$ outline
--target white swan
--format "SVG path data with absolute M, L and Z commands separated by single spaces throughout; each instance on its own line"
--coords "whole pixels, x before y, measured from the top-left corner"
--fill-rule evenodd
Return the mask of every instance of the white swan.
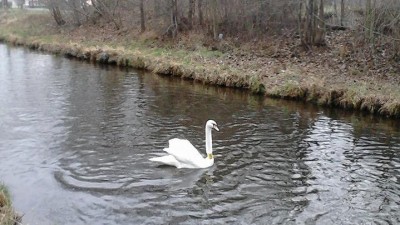
M 188 140 L 180 139 L 176 138 L 169 140 L 169 147 L 163 150 L 168 153 L 168 155 L 149 159 L 150 161 L 154 161 L 179 168 L 206 168 L 212 166 L 214 163 L 214 159 L 212 147 L 212 137 L 211 133 L 212 129 L 219 131 L 218 127 L 216 122 L 212 120 L 208 120 L 205 127 L 206 139 L 206 150 L 207 156 L 205 159 L 198 151 Z

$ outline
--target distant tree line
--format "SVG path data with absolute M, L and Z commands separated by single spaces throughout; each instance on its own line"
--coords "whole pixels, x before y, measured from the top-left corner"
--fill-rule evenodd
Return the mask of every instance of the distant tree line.
M 1 0 L 0 4 L 0 8 L 4 8 L 7 9 L 12 7 L 13 5 L 13 3 L 15 3 L 17 7 L 21 9 L 23 8 L 26 1 L 27 0 L 16 0 L 12 1 L 8 0 Z M 32 1 L 33 2 L 34 2 L 38 4 L 41 4 L 39 3 L 43 0 L 28 0 L 31 6 Z
M 10 2 L 7 0 L 1 0 L 1 2 L 0 7 L 5 9 L 10 8 L 11 8 L 12 4 L 12 2 Z
M 375 43 L 381 38 L 392 40 L 399 48 L 400 32 L 400 0 L 264 0 L 88 0 L 44 0 L 58 25 L 72 24 L 78 26 L 84 23 L 97 23 L 101 21 L 109 22 L 117 29 L 135 29 L 142 32 L 146 31 L 153 31 L 160 35 L 175 38 L 181 34 L 189 31 L 202 32 L 215 39 L 226 37 L 243 39 L 260 38 L 278 35 L 292 35 L 300 38 L 301 42 L 304 46 L 325 45 L 326 29 L 350 29 L 357 30 L 360 36 L 370 43 Z

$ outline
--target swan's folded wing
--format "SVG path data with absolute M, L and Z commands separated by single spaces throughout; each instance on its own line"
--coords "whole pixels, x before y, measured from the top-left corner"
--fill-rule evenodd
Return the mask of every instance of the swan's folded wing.
M 186 164 L 194 165 L 203 160 L 204 160 L 203 156 L 199 153 L 197 149 L 187 140 L 174 138 L 174 139 L 169 140 L 169 148 L 163 149 L 167 152 L 171 155 L 172 155 L 180 162 Z
M 152 161 L 159 162 L 167 165 L 174 166 L 178 168 L 180 168 L 180 163 L 171 155 L 168 155 L 164 156 L 151 158 L 148 160 Z

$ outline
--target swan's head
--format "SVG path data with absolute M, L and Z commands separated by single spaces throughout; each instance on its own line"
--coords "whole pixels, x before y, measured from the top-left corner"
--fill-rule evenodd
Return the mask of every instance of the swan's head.
M 213 120 L 208 120 L 206 124 L 206 127 L 210 129 L 216 129 L 214 130 L 219 131 L 219 129 L 216 122 Z

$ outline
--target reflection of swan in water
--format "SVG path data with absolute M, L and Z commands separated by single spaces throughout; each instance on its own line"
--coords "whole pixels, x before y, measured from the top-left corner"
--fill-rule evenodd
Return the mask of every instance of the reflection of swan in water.
M 159 171 L 146 179 L 135 178 L 121 182 L 112 182 L 101 180 L 94 180 L 92 179 L 84 181 L 77 177 L 72 176 L 69 172 L 56 171 L 54 174 L 55 179 L 62 185 L 68 189 L 75 190 L 106 193 L 119 192 L 122 190 L 137 189 L 135 188 L 143 189 L 147 189 L 155 191 L 169 189 L 173 191 L 177 190 L 188 189 L 198 186 L 197 184 L 201 179 L 201 183 L 206 184 L 211 180 L 207 177 L 213 176 L 214 171 L 214 167 L 196 170 L 177 170 L 170 167 L 160 166 L 166 168 L 161 171 Z
M 204 183 L 209 183 L 210 179 L 207 177 L 212 177 L 214 172 L 214 167 L 209 168 L 205 169 L 193 170 L 177 170 L 167 166 L 162 165 L 158 167 L 164 169 L 160 170 L 153 170 L 152 174 L 148 174 L 143 178 L 134 178 L 126 182 L 121 188 L 125 189 L 125 190 L 138 188 L 141 189 L 145 189 L 149 192 L 157 192 L 161 190 L 169 190 L 173 191 L 177 190 L 188 189 L 198 186 L 197 182 Z
M 198 151 L 188 140 L 178 139 L 176 138 L 169 140 L 169 147 L 164 149 L 169 155 L 159 157 L 151 158 L 150 160 L 162 163 L 167 165 L 174 166 L 178 168 L 206 168 L 212 166 L 214 163 L 214 159 L 212 147 L 212 138 L 211 133 L 212 129 L 219 131 L 216 122 L 212 120 L 208 120 L 205 127 L 206 139 L 206 150 L 207 156 L 205 159 Z
M 176 182 L 170 186 L 171 191 L 172 190 L 187 189 L 192 188 L 197 185 L 195 184 L 197 183 L 205 177 L 212 176 L 212 175 L 214 171 L 214 167 L 207 169 L 191 170 L 181 171 L 173 177 L 180 179 L 179 180 L 179 182 Z M 208 179 L 206 178 L 206 180 L 210 180 Z

